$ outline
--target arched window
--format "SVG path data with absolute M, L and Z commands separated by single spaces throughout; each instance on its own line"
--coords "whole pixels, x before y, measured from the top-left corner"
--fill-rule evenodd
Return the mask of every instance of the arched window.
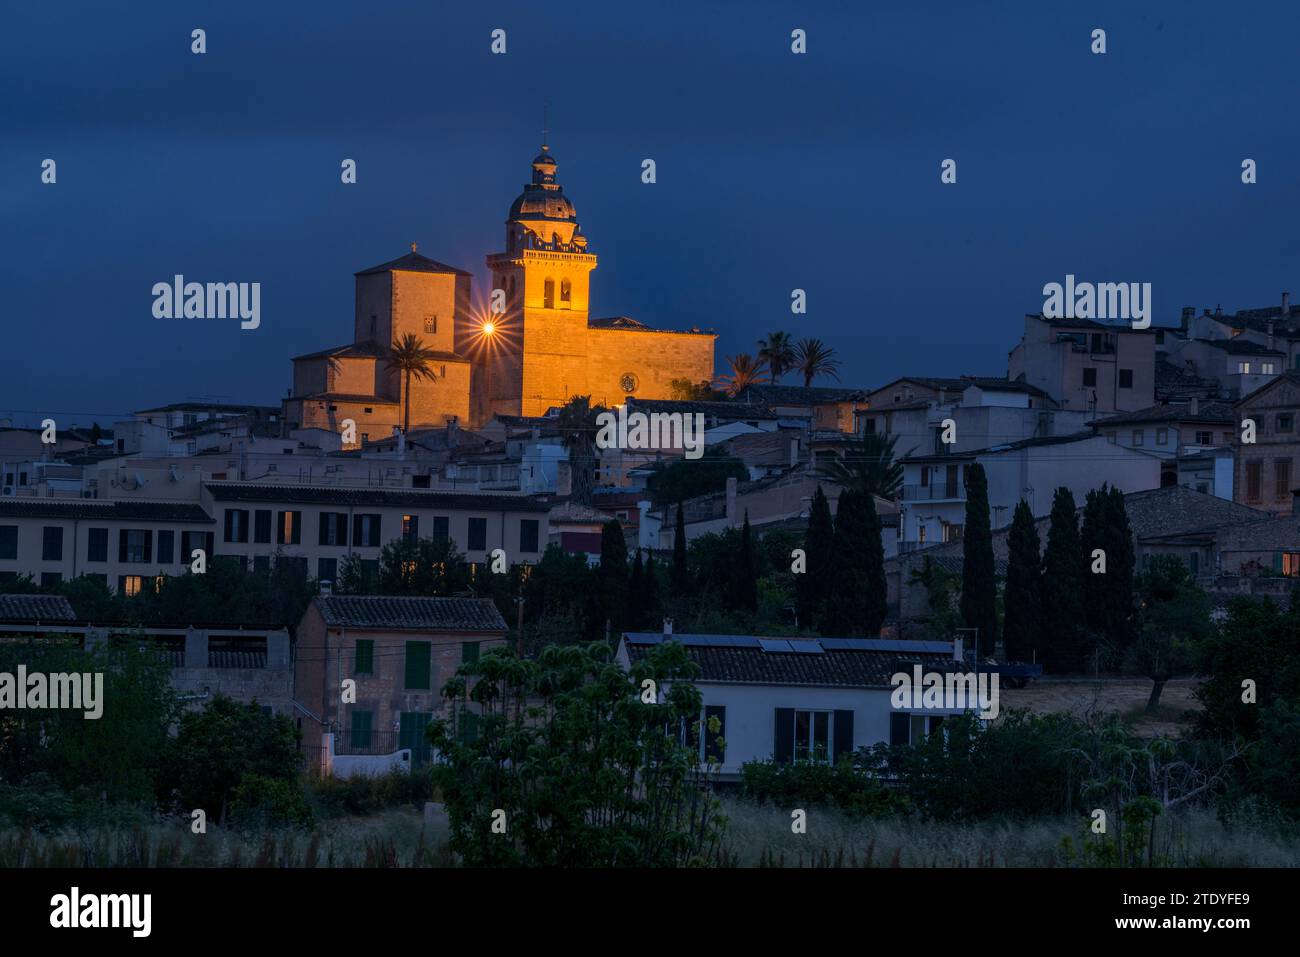
M 569 308 L 571 304 L 571 282 L 567 279 L 561 280 L 560 295 L 561 308 Z
M 550 309 L 554 308 L 555 281 L 548 277 L 544 282 L 544 308 Z

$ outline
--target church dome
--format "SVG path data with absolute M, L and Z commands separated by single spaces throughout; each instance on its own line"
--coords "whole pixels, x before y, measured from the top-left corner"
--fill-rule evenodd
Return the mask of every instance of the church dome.
M 576 210 L 573 203 L 566 197 L 556 179 L 557 164 L 547 145 L 543 144 L 541 151 L 532 161 L 532 180 L 515 199 L 511 205 L 507 221 L 507 249 L 512 251 L 522 245 L 532 248 L 534 243 L 549 247 L 555 244 L 565 247 L 575 241 L 575 235 L 580 235 Z M 585 247 L 585 238 L 578 241 Z
M 509 221 L 544 220 L 577 223 L 576 210 L 571 202 L 558 190 L 547 190 L 530 185 L 525 187 L 523 193 L 517 197 L 510 208 Z

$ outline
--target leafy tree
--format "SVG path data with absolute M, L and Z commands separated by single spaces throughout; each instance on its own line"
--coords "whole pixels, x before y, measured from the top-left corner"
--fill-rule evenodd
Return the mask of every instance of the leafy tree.
M 920 585 L 925 588 L 927 597 L 928 619 L 928 631 L 934 640 L 948 640 L 963 623 L 959 610 L 961 587 L 961 576 L 933 562 L 927 554 L 923 559 L 921 569 L 911 569 L 909 580 L 912 585 Z
M 834 350 L 824 345 L 820 339 L 806 338 L 799 341 L 795 349 L 794 369 L 804 376 L 804 388 L 810 388 L 815 378 L 825 374 L 838 381 L 837 369 L 841 363 L 835 357 Z
M 601 561 L 596 573 L 597 585 L 603 612 L 603 623 L 608 630 L 609 640 L 616 644 L 622 632 L 627 598 L 629 573 L 626 542 L 621 525 L 617 519 L 610 519 L 602 526 Z
M 729 478 L 745 481 L 748 477 L 748 471 L 741 460 L 710 446 L 699 459 L 676 458 L 668 465 L 660 464 L 654 467 L 647 478 L 646 487 L 656 505 L 668 505 L 682 502 L 691 498 L 723 491 Z
M 966 626 L 978 629 L 978 647 L 988 653 L 995 649 L 998 636 L 997 606 L 997 589 L 988 500 L 987 479 L 982 465 L 973 462 L 965 470 L 967 500 L 965 510 L 965 526 L 963 534 L 963 579 L 961 595 L 961 613 Z
M 334 591 L 340 594 L 351 595 L 378 594 L 378 574 L 376 566 L 368 566 L 358 553 L 352 553 L 339 562 L 337 580 L 334 584 Z
M 880 523 L 872 496 L 854 489 L 845 489 L 838 498 L 833 544 L 832 588 L 821 630 L 824 635 L 857 636 L 878 634 L 886 614 L 886 587 Z
M 386 368 L 403 378 L 404 419 L 403 432 L 409 433 L 410 429 L 411 383 L 413 378 L 419 380 L 434 381 L 439 377 L 433 370 L 433 363 L 439 355 L 435 350 L 427 348 L 422 340 L 413 333 L 406 333 L 399 342 L 395 337 L 391 344 L 389 354 L 384 361 Z
M 380 550 L 378 580 L 381 594 L 388 595 L 447 597 L 463 593 L 469 586 L 469 572 L 464 557 L 450 538 L 439 539 L 429 538 L 412 539 L 403 536 L 385 544 Z
M 726 393 L 713 389 L 711 383 L 707 380 L 698 383 L 694 383 L 687 379 L 672 379 L 670 383 L 670 398 L 679 401 L 725 401 L 727 397 Z
M 1201 732 L 1207 736 L 1258 738 L 1260 707 L 1283 699 L 1293 705 L 1300 703 L 1300 656 L 1295 652 L 1300 641 L 1300 608 L 1294 605 L 1285 613 L 1269 599 L 1255 601 L 1236 597 L 1228 604 L 1226 620 L 1198 643 L 1195 649 L 1196 671 L 1205 678 L 1194 693 L 1203 706 L 1199 719 Z M 1253 691 L 1253 701 L 1246 701 L 1248 690 Z
M 1043 637 L 1043 663 L 1048 670 L 1054 672 L 1078 671 L 1084 666 L 1085 648 L 1081 624 L 1083 617 L 1082 601 L 1084 568 L 1074 498 L 1068 487 L 1059 487 L 1054 495 L 1043 565 L 1041 601 Z
M 1211 631 L 1209 599 L 1191 577 L 1186 566 L 1179 558 L 1171 556 L 1155 556 L 1147 570 L 1140 576 L 1138 587 L 1143 597 L 1141 626 L 1137 639 L 1129 648 L 1125 657 L 1126 670 L 1149 677 L 1153 683 L 1146 709 L 1150 713 L 1157 709 L 1162 689 L 1169 679 L 1192 671 L 1194 646 L 1209 637 Z
M 264 714 L 257 703 L 242 704 L 218 694 L 201 710 L 187 712 L 181 716 L 176 737 L 169 741 L 165 751 L 164 773 L 160 785 L 160 803 L 187 812 L 201 807 L 211 819 L 224 823 L 232 797 L 248 776 L 284 781 L 296 781 L 300 765 L 299 742 L 300 734 L 288 716 Z
M 1040 543 L 1031 509 L 1022 498 L 1015 508 L 1008 538 L 1008 563 L 1004 593 L 1003 641 L 1005 657 L 1012 661 L 1030 661 L 1041 645 L 1041 568 Z
M 759 340 L 757 358 L 766 365 L 770 371 L 772 383 L 778 384 L 782 375 L 792 367 L 796 357 L 795 346 L 789 333 L 778 331 L 767 334 L 766 338 Z
M 809 524 L 803 545 L 807 569 L 797 577 L 798 621 L 803 628 L 815 628 L 821 617 L 830 591 L 833 562 L 834 525 L 828 500 L 819 483 L 815 490 L 809 512 Z
M 835 457 L 820 467 L 817 472 L 819 476 L 845 488 L 852 488 L 888 499 L 895 499 L 903 482 L 903 466 L 894 461 L 894 450 L 898 437 L 894 435 L 887 437 L 879 433 L 864 433 L 843 458 Z
M 710 769 L 700 758 L 702 697 L 690 682 L 699 670 L 677 641 L 653 647 L 626 672 L 613 661 L 611 646 L 599 641 L 585 646 L 547 647 L 536 661 L 522 661 L 506 650 L 491 650 L 476 662 L 463 664 L 443 690 L 449 716 L 432 722 L 427 737 L 444 759 L 433 770 L 434 782 L 444 796 L 451 827 L 450 847 L 465 866 L 617 867 L 671 867 L 717 863 L 724 822 L 708 784 Z M 643 703 L 642 682 L 649 680 L 660 690 L 661 703 Z

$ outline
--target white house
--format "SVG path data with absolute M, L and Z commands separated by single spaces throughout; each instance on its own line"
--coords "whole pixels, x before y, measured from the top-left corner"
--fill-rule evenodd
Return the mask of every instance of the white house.
M 961 654 L 961 643 L 851 638 L 778 638 L 720 635 L 625 633 L 620 641 L 615 660 L 628 670 L 654 646 L 666 641 L 680 641 L 701 671 L 693 683 L 703 696 L 703 721 L 716 717 L 721 726 L 717 735 L 706 730 L 699 743 L 703 760 L 718 760 L 720 780 L 737 780 L 743 763 L 773 759 L 779 762 L 806 760 L 835 762 L 841 755 L 880 743 L 913 744 L 940 726 L 946 715 L 960 713 L 960 709 L 894 709 L 891 700 L 891 676 L 901 672 L 911 674 L 918 663 L 924 671 L 950 672 Z

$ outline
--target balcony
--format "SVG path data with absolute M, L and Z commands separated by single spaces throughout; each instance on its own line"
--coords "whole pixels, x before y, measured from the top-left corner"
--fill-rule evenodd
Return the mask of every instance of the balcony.
M 906 485 L 902 488 L 904 501 L 925 501 L 938 502 L 942 501 L 963 502 L 966 498 L 964 486 L 958 482 L 941 481 L 927 485 Z

